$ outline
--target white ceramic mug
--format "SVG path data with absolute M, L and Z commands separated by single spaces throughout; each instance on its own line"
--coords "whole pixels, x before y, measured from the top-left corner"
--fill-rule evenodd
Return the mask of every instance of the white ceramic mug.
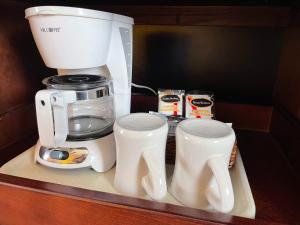
M 152 199 L 157 200 L 161 199 L 167 194 L 165 161 L 165 150 L 168 130 L 168 126 L 166 120 L 156 115 L 152 115 L 147 113 L 134 113 L 118 118 L 114 125 L 114 132 L 116 144 L 117 157 L 116 164 L 116 169 L 114 181 L 114 186 L 120 193 L 131 196 L 144 197 L 147 193 Z
M 189 119 L 179 123 L 176 130 L 176 157 L 175 168 L 171 183 L 170 190 L 171 194 L 180 202 L 185 205 L 191 207 L 209 210 L 216 210 L 225 213 L 230 212 L 234 205 L 234 195 L 230 176 L 228 168 L 228 164 L 233 146 L 235 141 L 235 134 L 232 128 L 228 125 L 219 121 L 214 120 L 196 119 Z

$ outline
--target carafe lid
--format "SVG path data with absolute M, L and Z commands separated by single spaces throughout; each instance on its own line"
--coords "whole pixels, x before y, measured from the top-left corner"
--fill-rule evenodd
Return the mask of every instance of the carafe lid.
M 77 74 L 75 75 L 61 75 L 59 76 L 57 75 L 45 78 L 42 82 L 49 88 L 51 88 L 61 90 L 88 90 L 100 87 L 106 86 L 109 84 L 110 80 L 107 79 L 103 76 L 95 75 Z

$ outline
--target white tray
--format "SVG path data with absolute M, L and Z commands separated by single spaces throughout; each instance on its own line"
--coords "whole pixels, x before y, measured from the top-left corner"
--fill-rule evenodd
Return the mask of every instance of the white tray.
M 87 189 L 97 191 L 105 192 L 115 194 L 119 193 L 113 188 L 113 180 L 115 171 L 115 167 L 104 173 L 97 173 L 88 168 L 71 170 L 67 170 L 55 169 L 42 166 L 33 162 L 34 146 L 8 162 L 0 168 L 0 173 L 37 180 L 59 184 Z M 254 201 L 240 154 L 238 152 L 236 160 L 236 163 L 232 169 L 230 169 L 230 173 L 233 185 L 233 189 L 235 198 L 235 204 L 231 214 L 237 216 L 248 218 L 255 218 L 255 214 L 256 210 Z M 182 205 L 177 201 L 169 194 L 160 202 L 178 205 Z M 168 179 L 172 174 L 174 165 L 167 165 L 167 175 Z

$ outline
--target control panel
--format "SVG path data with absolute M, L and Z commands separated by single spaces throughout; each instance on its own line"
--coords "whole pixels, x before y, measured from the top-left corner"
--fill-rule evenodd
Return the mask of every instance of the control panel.
M 51 162 L 61 164 L 78 164 L 83 162 L 86 158 L 88 154 L 88 150 L 87 149 L 83 147 L 79 148 L 60 148 L 62 147 L 54 148 L 49 148 L 42 146 L 40 149 L 39 154 L 40 158 L 49 162 Z

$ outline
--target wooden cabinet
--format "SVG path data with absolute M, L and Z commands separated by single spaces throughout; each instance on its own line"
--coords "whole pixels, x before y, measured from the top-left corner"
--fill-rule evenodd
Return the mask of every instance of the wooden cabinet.
M 300 224 L 299 194 L 300 166 L 300 124 L 300 62 L 300 14 L 297 8 L 289 5 L 283 6 L 266 5 L 262 6 L 193 6 L 194 3 L 166 5 L 156 5 L 122 4 L 101 4 L 97 1 L 77 2 L 76 6 L 80 6 L 119 13 L 134 17 L 136 25 L 134 32 L 134 65 L 133 78 L 134 82 L 148 85 L 154 88 L 162 87 L 213 90 L 217 96 L 216 110 L 219 121 L 233 122 L 236 130 L 240 149 L 256 205 L 256 219 L 252 220 L 218 213 L 211 213 L 190 208 L 126 197 L 0 174 L 0 224 L 283 224 Z M 37 139 L 34 104 L 34 93 L 42 88 L 41 81 L 43 77 L 55 74 L 54 70 L 46 68 L 37 50 L 28 25 L 24 18 L 24 9 L 33 5 L 37 5 L 35 1 L 5 1 L 0 1 L 0 80 L 0 164 L 2 165 L 34 144 Z M 157 98 L 151 96 L 134 94 L 132 98 L 132 111 L 157 110 Z M 175 150 L 174 139 L 169 139 L 167 149 L 167 162 L 174 162 Z M 156 44 L 164 47 L 164 51 L 160 51 Z

